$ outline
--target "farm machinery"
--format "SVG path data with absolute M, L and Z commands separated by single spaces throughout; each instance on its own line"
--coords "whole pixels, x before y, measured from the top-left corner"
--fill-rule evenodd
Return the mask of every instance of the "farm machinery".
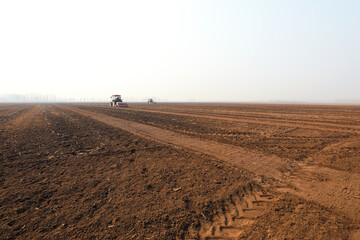
M 109 98 L 111 98 L 110 105 L 112 107 L 129 107 L 127 103 L 123 102 L 123 98 L 122 100 L 121 95 L 113 95 Z
M 156 102 L 154 102 L 152 98 L 149 98 L 147 102 L 149 104 L 156 104 Z

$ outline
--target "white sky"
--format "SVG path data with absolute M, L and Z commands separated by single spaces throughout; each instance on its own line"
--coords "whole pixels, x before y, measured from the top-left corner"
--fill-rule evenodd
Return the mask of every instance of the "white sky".
M 126 100 L 145 99 L 149 97 L 171 101 L 263 101 L 274 100 L 297 101 L 332 101 L 338 99 L 360 99 L 360 1 L 303 0 L 299 1 L 276 0 L 260 1 L 253 0 L 245 1 L 236 0 L 200 1 L 138 1 L 134 0 L 122 1 L 35 1 L 0 0 L 0 94 L 42 94 L 70 98 L 97 98 L 106 99 L 113 93 L 121 93 Z

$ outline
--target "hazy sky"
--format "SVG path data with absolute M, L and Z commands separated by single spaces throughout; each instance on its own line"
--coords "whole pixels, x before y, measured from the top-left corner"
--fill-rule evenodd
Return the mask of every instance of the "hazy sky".
M 262 101 L 275 100 L 298 101 L 332 101 L 338 99 L 360 99 L 360 1 L 303 0 L 233 1 L 220 0 L 188 1 L 138 1 L 134 0 L 122 1 L 48 1 L 23 1 L 9 0 L 0 2 L 0 94 L 46 94 L 70 98 L 107 98 L 114 93 L 122 94 L 125 100 L 144 99 L 151 97 L 173 101 Z

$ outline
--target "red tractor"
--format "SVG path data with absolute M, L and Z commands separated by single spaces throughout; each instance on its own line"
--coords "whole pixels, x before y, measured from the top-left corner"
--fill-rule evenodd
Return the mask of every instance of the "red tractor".
M 123 102 L 123 98 L 122 100 L 121 95 L 113 95 L 109 98 L 111 98 L 110 106 L 113 107 L 129 107 L 127 103 Z

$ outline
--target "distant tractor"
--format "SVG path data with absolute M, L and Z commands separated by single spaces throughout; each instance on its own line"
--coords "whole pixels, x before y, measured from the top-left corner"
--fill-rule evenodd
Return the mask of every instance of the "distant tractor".
M 109 98 L 111 98 L 110 106 L 113 107 L 129 107 L 127 103 L 123 102 L 123 98 L 122 100 L 121 95 L 113 95 Z
M 147 102 L 149 104 L 156 104 L 156 102 L 154 102 L 152 98 L 149 98 Z

